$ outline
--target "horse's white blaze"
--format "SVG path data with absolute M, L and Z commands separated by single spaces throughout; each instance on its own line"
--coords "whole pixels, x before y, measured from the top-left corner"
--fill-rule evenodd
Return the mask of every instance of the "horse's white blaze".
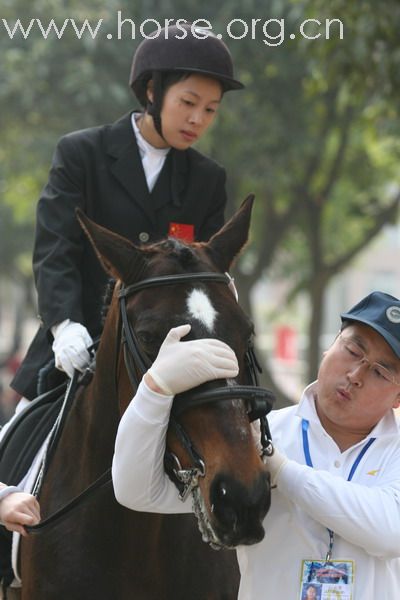
M 215 321 L 217 316 L 217 312 L 212 305 L 207 295 L 202 291 L 198 289 L 193 289 L 190 293 L 187 299 L 187 308 L 191 317 L 201 322 L 211 334 L 213 332 Z

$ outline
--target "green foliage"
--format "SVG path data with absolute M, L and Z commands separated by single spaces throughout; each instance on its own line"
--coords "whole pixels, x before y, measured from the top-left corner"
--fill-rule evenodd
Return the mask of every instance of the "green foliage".
M 399 186 L 400 82 L 400 6 L 397 0 L 386 0 L 377 5 L 376 0 L 272 0 L 267 3 L 256 0 L 239 0 L 201 5 L 190 0 L 151 0 L 140 6 L 125 0 L 82 4 L 75 0 L 3 0 L 1 16 L 13 24 L 19 17 L 26 27 L 30 18 L 40 18 L 45 25 L 52 17 L 60 27 L 65 19 L 89 20 L 93 28 L 103 18 L 101 32 L 95 40 L 87 33 L 80 40 L 69 26 L 61 40 L 53 33 L 45 41 L 36 27 L 26 39 L 19 33 L 11 40 L 1 29 L 0 44 L 2 59 L 0 82 L 0 205 L 4 222 L 2 241 L 10 263 L 17 266 L 19 251 L 26 252 L 25 244 L 14 244 L 14 237 L 34 222 L 34 207 L 47 172 L 56 139 L 67 131 L 113 121 L 136 104 L 127 86 L 131 57 L 141 38 L 137 28 L 135 40 L 130 39 L 130 23 L 124 22 L 122 39 L 116 39 L 117 16 L 135 21 L 136 25 L 148 17 L 162 22 L 165 18 L 208 19 L 216 32 L 222 32 L 234 58 L 237 77 L 246 83 L 246 91 L 226 95 L 216 125 L 199 146 L 227 167 L 231 212 L 250 191 L 258 195 L 252 232 L 253 244 L 243 266 L 242 285 L 249 288 L 268 268 L 270 277 L 290 276 L 293 297 L 299 290 L 312 290 L 316 280 L 321 288 L 378 233 L 385 223 L 397 218 L 395 197 Z M 248 36 L 242 39 L 228 39 L 225 26 L 235 18 L 234 35 L 239 36 L 243 28 L 240 18 L 250 26 Z M 309 35 L 323 34 L 315 41 L 299 36 L 299 24 L 306 19 L 318 19 L 322 25 L 309 21 L 306 29 Z M 326 18 L 332 20 L 329 39 L 324 39 Z M 258 18 L 262 20 L 255 25 L 256 37 L 251 40 L 251 22 Z M 277 43 L 283 22 L 285 39 L 272 46 L 272 35 Z M 343 40 L 338 35 L 343 24 Z

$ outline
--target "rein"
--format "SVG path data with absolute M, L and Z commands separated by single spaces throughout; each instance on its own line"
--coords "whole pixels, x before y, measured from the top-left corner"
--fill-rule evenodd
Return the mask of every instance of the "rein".
M 205 466 L 204 461 L 178 421 L 179 416 L 185 411 L 195 407 L 213 403 L 240 399 L 244 400 L 248 408 L 248 415 L 250 422 L 259 419 L 260 424 L 262 455 L 263 459 L 273 454 L 273 445 L 266 415 L 270 412 L 274 399 L 272 392 L 263 388 L 258 387 L 258 378 L 257 374 L 261 372 L 261 368 L 256 358 L 253 346 L 251 344 L 246 351 L 245 364 L 247 378 L 250 384 L 236 386 L 228 385 L 205 391 L 189 391 L 174 397 L 169 423 L 191 459 L 193 467 L 186 469 L 182 469 L 178 457 L 167 450 L 165 454 L 164 465 L 167 473 L 178 489 L 181 500 L 185 500 L 190 492 L 198 485 L 198 478 L 205 476 Z M 137 388 L 144 374 L 151 365 L 150 359 L 141 349 L 136 335 L 129 321 L 127 311 L 127 298 L 139 291 L 156 287 L 197 282 L 205 283 L 212 282 L 229 285 L 231 281 L 230 277 L 221 273 L 207 272 L 160 276 L 146 279 L 126 287 L 122 287 L 118 293 L 122 323 L 122 341 L 124 345 L 124 357 L 129 378 L 134 389 Z
M 96 480 L 83 491 L 65 505 L 45 519 L 36 525 L 30 526 L 24 526 L 25 530 L 32 534 L 38 533 L 42 533 L 42 531 L 68 515 L 76 507 L 81 506 L 91 498 L 93 493 L 111 484 L 112 483 L 111 468 L 109 468 Z
M 68 414 L 73 402 L 77 390 L 79 386 L 86 386 L 91 381 L 94 371 L 91 364 L 83 373 L 79 373 L 76 369 L 69 382 L 60 412 L 50 435 L 49 443 L 41 464 L 32 493 L 36 498 L 40 491 L 43 480 L 55 451 L 65 423 Z M 31 534 L 40 533 L 69 514 L 70 511 L 86 502 L 91 497 L 93 493 L 102 488 L 112 483 L 111 468 L 109 468 L 96 480 L 70 501 L 48 517 L 36 525 L 30 526 L 28 525 L 24 526 L 25 530 Z M 90 349 L 93 350 L 98 344 L 98 338 Z

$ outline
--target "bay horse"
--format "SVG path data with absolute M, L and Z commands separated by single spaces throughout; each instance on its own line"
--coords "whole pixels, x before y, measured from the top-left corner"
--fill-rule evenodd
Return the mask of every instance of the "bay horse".
M 111 466 L 118 420 L 135 394 L 135 376 L 140 370 L 128 350 L 123 350 L 130 335 L 138 342 L 141 354 L 151 362 L 170 327 L 189 322 L 192 327 L 188 338 L 217 337 L 231 346 L 237 355 L 240 371 L 237 381 L 204 383 L 204 393 L 216 393 L 215 402 L 205 402 L 194 399 L 186 411 L 182 404 L 176 421 L 190 443 L 184 443 L 176 428 L 170 427 L 167 441 L 168 455 L 177 466 L 171 473 L 192 472 L 194 454 L 202 466 L 202 472 L 196 471 L 199 526 L 193 515 L 155 515 L 128 510 L 116 502 L 111 485 L 102 488 L 53 525 L 22 540 L 20 571 L 22 579 L 22 600 L 231 600 L 237 598 L 239 575 L 235 552 L 227 548 L 260 541 L 264 534 L 262 523 L 270 504 L 270 478 L 253 437 L 246 404 L 239 395 L 223 399 L 227 387 L 245 390 L 247 345 L 253 334 L 253 327 L 229 288 L 225 274 L 247 241 L 253 197 L 249 197 L 228 223 L 207 242 L 189 244 L 171 239 L 140 247 L 94 223 L 81 213 L 78 217 L 106 271 L 117 281 L 107 314 L 96 358 L 96 370 L 89 385 L 78 389 L 40 491 L 42 520 L 46 518 L 79 494 Z M 192 297 L 197 292 L 197 303 L 207 303 L 215 311 L 215 327 L 211 330 L 187 308 L 188 297 Z M 198 528 L 206 540 L 223 550 L 216 552 L 202 541 Z M 223 386 L 221 397 L 213 390 Z

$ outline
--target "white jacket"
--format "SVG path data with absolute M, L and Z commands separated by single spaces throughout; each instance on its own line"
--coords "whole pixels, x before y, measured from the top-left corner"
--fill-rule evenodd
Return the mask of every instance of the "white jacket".
M 335 532 L 332 560 L 351 560 L 355 561 L 355 580 L 353 600 L 397 600 L 400 595 L 400 436 L 394 413 L 390 412 L 381 420 L 366 439 L 342 453 L 320 424 L 314 405 L 312 384 L 305 391 L 299 405 L 272 412 L 268 417 L 274 443 L 289 459 L 278 476 L 277 489 L 272 491 L 272 506 L 264 521 L 266 533 L 264 540 L 257 545 L 238 547 L 237 552 L 241 573 L 239 600 L 266 600 L 277 595 L 286 600 L 297 600 L 300 596 L 300 574 L 302 559 L 324 559 L 329 541 L 328 526 Z M 142 383 L 135 398 L 123 416 L 117 435 L 113 469 L 115 494 L 119 502 L 132 509 L 151 512 L 174 513 L 191 511 L 191 500 L 181 503 L 175 487 L 164 472 L 163 461 L 166 434 L 172 397 L 166 398 L 153 393 Z M 301 426 L 302 418 L 309 420 L 309 443 L 314 469 L 305 465 Z M 370 437 L 377 438 L 358 465 L 351 482 L 346 480 L 359 452 Z

